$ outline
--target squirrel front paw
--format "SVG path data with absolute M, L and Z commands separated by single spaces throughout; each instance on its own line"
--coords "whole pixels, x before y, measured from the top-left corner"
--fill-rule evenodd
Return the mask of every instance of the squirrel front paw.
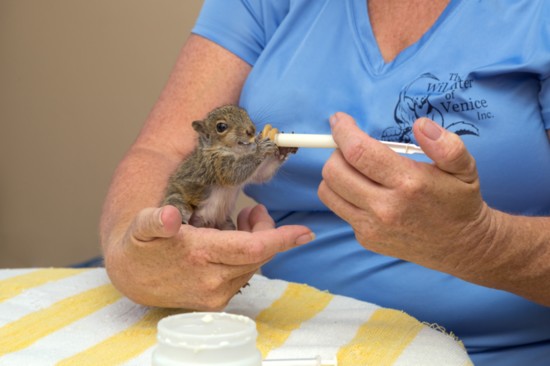
M 275 136 L 279 133 L 278 129 L 273 127 L 269 124 L 267 124 L 259 135 L 260 139 L 268 139 L 274 142 Z M 279 159 L 283 161 L 287 159 L 290 154 L 295 154 L 299 148 L 293 147 L 278 147 L 278 155 Z
M 260 152 L 261 150 L 261 154 L 263 157 L 274 156 L 279 156 L 280 152 L 279 153 L 279 149 L 275 143 L 269 139 L 263 139 L 258 142 L 258 148 Z
M 257 138 L 258 142 L 258 146 L 261 150 L 263 152 L 263 156 L 277 156 L 280 154 L 278 146 L 275 144 L 274 140 L 275 136 L 278 132 L 278 128 L 274 128 L 269 124 L 264 127 L 261 133 L 258 134 Z

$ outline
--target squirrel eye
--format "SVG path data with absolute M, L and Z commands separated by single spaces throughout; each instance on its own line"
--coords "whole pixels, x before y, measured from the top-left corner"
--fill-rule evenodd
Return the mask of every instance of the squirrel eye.
M 218 122 L 216 125 L 216 129 L 218 133 L 222 133 L 228 129 L 228 127 L 227 123 L 223 122 Z

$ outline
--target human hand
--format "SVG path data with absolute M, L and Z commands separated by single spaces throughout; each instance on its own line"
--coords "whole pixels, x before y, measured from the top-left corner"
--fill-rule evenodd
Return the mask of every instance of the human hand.
M 399 258 L 449 273 L 456 273 L 469 270 L 474 264 L 484 247 L 479 245 L 490 224 L 491 211 L 481 198 L 478 176 L 474 160 L 458 136 L 445 130 L 434 122 L 424 118 L 416 121 L 413 128 L 416 139 L 433 164 L 417 162 L 399 155 L 360 130 L 350 116 L 343 113 L 336 113 L 331 119 L 332 134 L 338 146 L 323 168 L 323 178 L 318 191 L 319 197 L 327 206 L 351 225 L 360 244 L 374 252 Z
M 179 211 L 174 206 L 166 206 L 159 208 L 148 208 L 139 212 L 124 237 L 122 245 L 112 246 L 118 253 L 111 253 L 106 264 L 110 276 L 114 283 L 127 296 L 138 303 L 155 306 L 184 308 L 198 310 L 221 310 L 228 302 L 262 265 L 271 259 L 277 253 L 311 241 L 314 236 L 308 228 L 303 226 L 284 226 L 277 228 L 263 205 L 243 209 L 238 218 L 239 231 L 226 231 L 182 225 Z

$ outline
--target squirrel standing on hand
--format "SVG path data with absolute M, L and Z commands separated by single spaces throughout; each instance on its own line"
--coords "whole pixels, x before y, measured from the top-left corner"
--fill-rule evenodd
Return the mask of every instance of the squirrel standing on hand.
M 256 127 L 245 110 L 237 106 L 229 105 L 212 110 L 204 120 L 194 121 L 191 126 L 198 134 L 198 145 L 190 155 L 178 167 L 169 180 L 162 205 L 174 205 L 182 214 L 182 223 L 200 227 L 206 227 L 233 231 L 236 227 L 230 216 L 234 208 L 238 195 L 245 184 L 252 183 L 262 183 L 271 179 L 290 153 L 295 153 L 297 148 L 280 148 L 271 140 L 278 130 L 267 125 L 261 133 L 256 136 Z

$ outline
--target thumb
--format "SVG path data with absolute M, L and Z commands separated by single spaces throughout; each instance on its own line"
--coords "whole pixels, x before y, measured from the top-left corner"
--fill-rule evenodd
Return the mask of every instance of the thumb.
M 137 240 L 146 242 L 151 241 L 157 238 L 168 238 L 177 234 L 181 225 L 181 215 L 176 207 L 169 205 L 158 208 L 146 208 L 140 211 L 132 223 L 131 233 Z
M 414 135 L 420 146 L 426 154 L 435 164 L 438 168 L 453 175 L 465 183 L 472 183 L 478 179 L 478 175 L 474 158 L 471 155 L 458 135 L 448 131 L 435 122 L 427 118 L 419 118 L 413 126 Z

